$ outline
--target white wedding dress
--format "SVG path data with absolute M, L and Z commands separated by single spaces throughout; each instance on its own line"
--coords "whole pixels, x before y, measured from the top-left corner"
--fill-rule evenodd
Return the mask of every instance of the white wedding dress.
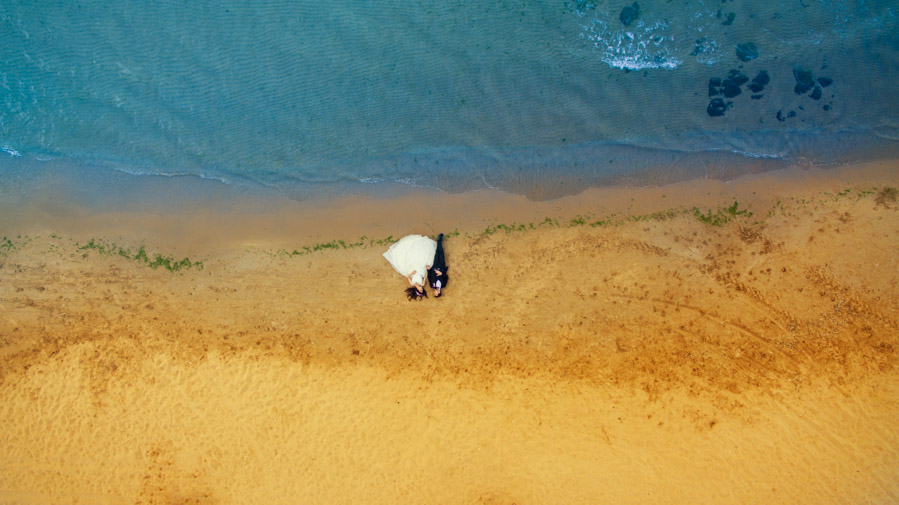
M 407 278 L 412 271 L 416 272 L 412 279 L 412 283 L 424 285 L 424 281 L 427 274 L 427 267 L 432 264 L 436 251 L 437 245 L 436 241 L 428 237 L 420 235 L 409 235 L 402 238 L 391 246 L 383 255 L 398 273 Z

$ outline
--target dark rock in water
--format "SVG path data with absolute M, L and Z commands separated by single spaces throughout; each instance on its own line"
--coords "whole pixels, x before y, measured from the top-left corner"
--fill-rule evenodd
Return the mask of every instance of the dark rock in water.
M 758 57 L 758 50 L 755 44 L 751 42 L 740 44 L 736 44 L 736 54 L 739 59 L 744 62 L 748 62 Z
M 761 91 L 770 81 L 770 77 L 766 70 L 761 70 L 753 79 L 751 84 L 750 89 L 755 92 Z
M 619 17 L 620 20 L 623 25 L 628 26 L 632 23 L 637 20 L 640 14 L 640 8 L 637 2 L 634 2 L 632 5 L 624 7 L 621 11 Z
M 740 95 L 742 91 L 739 85 L 733 81 L 729 79 L 724 79 L 723 84 L 722 91 L 725 97 L 730 98 Z
M 726 18 L 722 23 L 722 25 L 728 26 L 733 24 L 734 20 L 735 20 L 736 14 L 732 12 L 728 13 Z
M 776 117 L 779 121 L 784 122 L 786 119 L 796 117 L 797 115 L 796 111 L 795 110 L 791 110 L 786 116 L 784 116 L 782 110 L 779 110 L 776 115 Z
M 744 74 L 738 70 L 734 69 L 729 71 L 728 76 L 726 80 L 730 80 L 738 86 L 744 84 L 749 81 L 749 78 Z
M 737 69 L 731 69 L 726 77 L 722 79 L 717 77 L 710 78 L 708 82 L 708 95 L 711 97 L 722 95 L 726 98 L 733 98 L 743 93 L 741 87 L 749 81 L 749 77 Z M 764 96 L 760 93 L 770 80 L 767 71 L 762 70 L 753 80 L 753 82 L 749 87 L 755 94 L 751 98 L 756 101 Z M 734 103 L 730 101 L 725 102 L 724 98 L 713 98 L 709 104 L 707 111 L 710 116 L 719 116 L 724 115 L 725 111 Z
M 833 83 L 832 79 L 825 77 L 820 77 L 816 80 L 811 70 L 805 69 L 801 67 L 795 67 L 793 72 L 796 83 L 794 90 L 796 94 L 801 95 L 811 91 L 809 95 L 813 100 L 820 100 L 823 95 L 822 88 L 829 86 Z
M 828 104 L 823 106 L 823 110 L 827 111 L 831 110 L 831 106 Z
M 796 84 L 793 91 L 798 95 L 801 95 L 809 91 L 815 86 L 813 74 L 810 70 L 799 67 L 795 67 L 793 71 Z
M 694 48 L 689 55 L 695 56 L 702 53 L 705 53 L 706 48 L 705 46 L 707 39 L 705 37 L 698 39 L 696 39 Z
M 739 88 L 749 80 L 747 76 L 738 70 L 732 69 L 728 74 L 727 78 L 722 81 L 722 91 L 725 96 L 729 98 L 739 95 L 743 91 Z
M 713 98 L 707 108 L 707 112 L 709 116 L 714 117 L 723 116 L 728 108 L 733 104 L 730 101 L 726 102 L 720 98 Z

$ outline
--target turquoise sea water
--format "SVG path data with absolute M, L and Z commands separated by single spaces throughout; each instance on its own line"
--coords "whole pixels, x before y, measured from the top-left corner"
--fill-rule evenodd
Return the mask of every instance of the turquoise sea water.
M 243 188 L 267 188 L 297 198 L 336 188 L 363 188 L 391 181 L 458 192 L 494 187 L 542 200 L 576 192 L 588 186 L 615 183 L 654 184 L 697 177 L 727 177 L 799 163 L 825 165 L 895 155 L 899 147 L 899 7 L 896 1 L 787 0 L 766 2 L 685 0 L 421 1 L 404 0 L 266 1 L 6 1 L 0 3 L 0 197 L 26 192 L 59 174 L 109 191 L 121 177 L 196 176 Z

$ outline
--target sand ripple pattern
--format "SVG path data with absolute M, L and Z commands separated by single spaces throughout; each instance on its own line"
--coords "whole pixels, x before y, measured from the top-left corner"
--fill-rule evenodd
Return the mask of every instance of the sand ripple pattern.
M 862 193 L 858 198 L 829 195 L 772 207 L 767 217 L 713 227 L 681 213 L 654 220 L 630 220 L 616 226 L 536 227 L 531 231 L 450 236 L 446 239 L 454 276 L 445 298 L 409 304 L 401 295 L 402 281 L 387 268 L 371 273 L 379 248 L 346 249 L 293 258 L 256 248 L 222 253 L 208 260 L 204 269 L 173 274 L 142 267 L 124 258 L 74 251 L 62 237 L 42 237 L 7 248 L 0 259 L 0 502 L 5 503 L 481 503 L 894 503 L 899 497 L 899 374 L 897 365 L 899 322 L 897 205 Z

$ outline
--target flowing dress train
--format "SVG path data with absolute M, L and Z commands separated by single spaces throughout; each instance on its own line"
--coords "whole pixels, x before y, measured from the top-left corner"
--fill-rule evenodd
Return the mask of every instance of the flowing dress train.
M 437 246 L 437 242 L 428 237 L 420 235 L 408 235 L 395 243 L 382 255 L 400 275 L 407 277 L 412 271 L 416 272 L 412 279 L 412 283 L 423 285 L 427 272 L 427 268 L 433 261 Z

